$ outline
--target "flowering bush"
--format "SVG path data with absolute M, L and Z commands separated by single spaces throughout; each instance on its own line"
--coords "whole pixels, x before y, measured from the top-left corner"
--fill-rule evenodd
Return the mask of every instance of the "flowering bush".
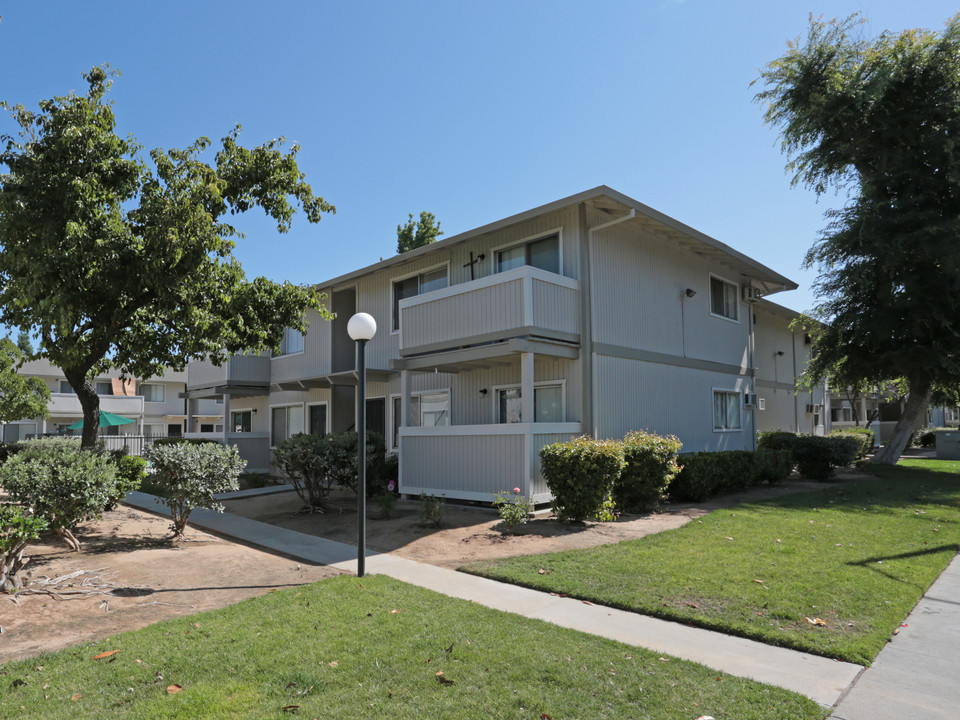
M 513 531 L 516 526 L 527 522 L 528 516 L 532 513 L 534 506 L 532 501 L 529 497 L 520 495 L 520 487 L 515 487 L 512 493 L 505 491 L 499 491 L 493 504 L 497 508 L 506 530 Z

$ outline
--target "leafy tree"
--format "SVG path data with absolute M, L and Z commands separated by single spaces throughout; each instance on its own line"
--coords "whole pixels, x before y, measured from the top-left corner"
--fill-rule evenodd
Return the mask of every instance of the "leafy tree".
M 147 161 L 135 140 L 117 136 L 112 103 L 106 100 L 112 74 L 105 65 L 87 72 L 88 94 L 62 96 L 41 102 L 37 112 L 3 103 L 20 127 L 19 138 L 4 135 L 0 161 L 9 170 L 0 176 L 0 322 L 25 329 L 39 337 L 38 354 L 60 367 L 77 394 L 84 412 L 83 446 L 95 446 L 100 406 L 90 377 L 113 366 L 126 375 L 149 377 L 169 366 L 181 370 L 189 360 L 209 356 L 220 363 L 229 353 L 278 347 L 285 326 L 304 330 L 304 311 L 311 306 L 326 314 L 316 291 L 259 277 L 249 281 L 232 253 L 233 238 L 243 235 L 224 219 L 257 206 L 276 221 L 279 233 L 289 229 L 297 202 L 312 223 L 335 209 L 311 191 L 296 163 L 297 145 L 284 152 L 282 138 L 248 150 L 237 143 L 239 125 L 223 139 L 211 165 L 200 158 L 211 142 L 204 136 L 185 149 L 152 150 Z
M 44 418 L 48 416 L 49 389 L 42 379 L 34 377 L 26 377 L 17 373 L 17 369 L 21 365 L 23 358 L 19 349 L 9 338 L 1 338 L 0 343 L 0 423 L 30 418 Z
M 829 212 L 829 224 L 807 255 L 806 266 L 818 268 L 816 317 L 826 325 L 815 341 L 809 374 L 820 379 L 840 367 L 845 384 L 876 384 L 902 377 L 910 393 L 891 439 L 873 461 L 895 464 L 926 409 L 935 386 L 955 386 L 960 378 L 960 149 L 955 142 L 960 135 L 960 15 L 950 20 L 942 33 L 914 29 L 869 40 L 854 35 L 861 20 L 855 15 L 843 20 L 822 21 L 811 18 L 807 39 L 790 42 L 787 53 L 764 68 L 759 78 L 766 87 L 755 98 L 765 106 L 765 120 L 780 128 L 782 144 L 794 180 L 822 193 L 829 187 L 847 190 L 850 199 L 844 208 Z
M 444 233 L 440 230 L 440 223 L 436 221 L 433 213 L 422 211 L 418 222 L 411 213 L 406 224 L 397 226 L 397 235 L 398 241 L 397 252 L 401 254 L 434 242 Z
M 22 556 L 28 544 L 39 537 L 40 533 L 47 528 L 47 523 L 43 518 L 34 516 L 29 510 L 14 504 L 0 504 L 0 592 L 7 592 L 21 588 L 23 581 L 18 572 L 30 559 Z
M 16 344 L 25 359 L 31 359 L 34 353 L 33 344 L 29 332 L 25 330 L 21 330 L 18 334 Z

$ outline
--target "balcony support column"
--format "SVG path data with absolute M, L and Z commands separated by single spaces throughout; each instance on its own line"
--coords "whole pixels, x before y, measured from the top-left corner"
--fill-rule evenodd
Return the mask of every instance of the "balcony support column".
M 224 401 L 223 406 L 224 404 L 223 443 L 226 447 L 228 443 L 228 433 L 233 431 L 231 416 L 231 406 L 229 393 L 225 393 L 223 397 Z
M 534 401 L 535 395 L 535 352 L 522 352 L 521 357 L 521 421 L 525 424 L 531 424 L 535 422 L 535 405 Z M 533 445 L 532 432 L 526 432 L 523 437 L 524 458 L 521 494 L 530 496 L 532 491 Z

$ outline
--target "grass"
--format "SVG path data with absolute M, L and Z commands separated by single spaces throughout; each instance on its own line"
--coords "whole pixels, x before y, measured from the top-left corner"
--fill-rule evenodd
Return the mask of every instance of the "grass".
M 685 720 L 703 715 L 744 720 L 765 718 L 822 720 L 827 712 L 809 699 L 781 689 L 726 675 L 700 666 L 447 597 L 381 576 L 361 579 L 343 576 L 308 586 L 276 592 L 223 609 L 164 622 L 95 643 L 0 666 L 0 718 L 232 718 L 469 718 L 677 718 Z M 119 652 L 98 660 L 94 656 L 114 649 Z M 183 689 L 171 695 L 166 688 L 175 684 Z
M 680 528 L 636 540 L 589 549 L 476 563 L 462 569 L 500 580 L 703 627 L 862 664 L 869 664 L 933 581 L 960 550 L 960 462 L 912 460 L 897 467 L 876 467 L 881 479 L 720 510 Z

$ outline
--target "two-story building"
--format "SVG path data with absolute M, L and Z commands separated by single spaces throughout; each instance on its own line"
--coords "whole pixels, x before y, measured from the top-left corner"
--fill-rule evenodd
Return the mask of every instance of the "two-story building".
M 544 445 L 585 433 L 608 439 L 638 428 L 678 435 L 687 451 L 753 448 L 757 429 L 758 367 L 753 309 L 759 297 L 798 287 L 792 281 L 724 244 L 604 185 L 448 238 L 318 284 L 337 319 L 327 323 L 311 312 L 307 334 L 289 332 L 276 356 L 235 356 L 222 367 L 193 362 L 188 369 L 186 399 L 224 402 L 224 441 L 237 443 L 253 469 L 268 465 L 271 446 L 298 432 L 327 432 L 354 428 L 357 352 L 345 329 L 355 312 L 371 313 L 379 329 L 367 347 L 367 428 L 383 433 L 389 450 L 400 452 L 401 493 L 433 493 L 451 498 L 490 501 L 498 490 L 517 487 L 540 503 L 550 496 L 539 470 L 538 451 Z
M 102 434 L 121 438 L 108 442 L 111 448 L 123 446 L 126 441 L 122 438 L 138 438 L 125 444 L 131 452 L 139 452 L 143 445 L 142 438 L 149 440 L 156 437 L 181 436 L 186 430 L 186 404 L 182 396 L 186 389 L 187 373 L 169 370 L 161 376 L 146 379 L 122 378 L 115 369 L 93 378 L 94 386 L 100 401 L 100 409 L 134 421 L 128 424 L 104 428 Z M 23 375 L 38 377 L 44 380 L 51 394 L 48 408 L 49 418 L 27 418 L 3 425 L 2 436 L 4 442 L 14 442 L 38 435 L 79 434 L 67 428 L 83 418 L 79 399 L 61 370 L 44 359 L 26 362 L 17 372 Z M 203 422 L 209 431 L 222 430 L 223 408 L 215 399 L 199 408 L 195 406 L 193 416 L 196 423 Z

